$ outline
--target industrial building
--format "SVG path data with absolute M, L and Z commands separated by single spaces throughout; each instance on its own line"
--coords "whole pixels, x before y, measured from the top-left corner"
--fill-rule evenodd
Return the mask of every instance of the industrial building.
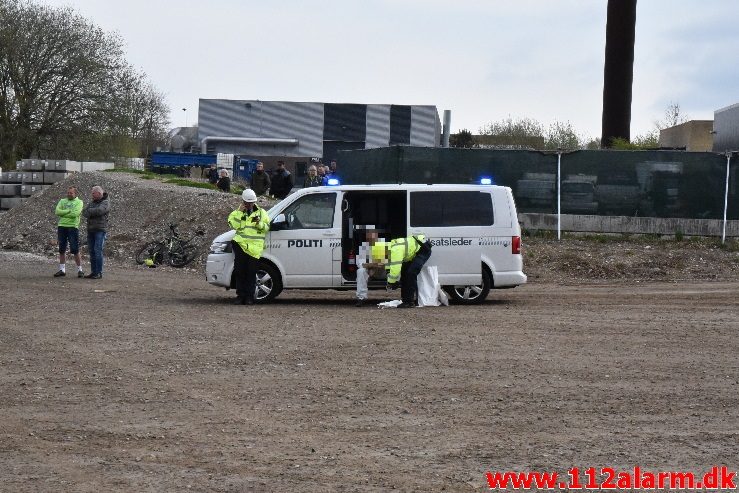
M 336 157 L 339 150 L 366 149 L 399 145 L 438 147 L 440 142 L 441 124 L 436 106 L 428 105 L 356 104 L 277 101 L 208 99 L 199 99 L 197 136 L 201 152 L 210 154 L 223 153 L 262 158 L 283 158 L 286 163 L 304 162 L 314 158 L 321 158 L 326 162 Z
M 739 150 L 739 104 L 733 104 L 733 105 L 719 109 L 714 112 L 713 137 L 713 152 L 735 151 Z
M 665 149 L 682 149 L 689 152 L 711 152 L 713 145 L 713 120 L 691 120 L 674 126 L 660 130 L 659 139 L 659 147 Z

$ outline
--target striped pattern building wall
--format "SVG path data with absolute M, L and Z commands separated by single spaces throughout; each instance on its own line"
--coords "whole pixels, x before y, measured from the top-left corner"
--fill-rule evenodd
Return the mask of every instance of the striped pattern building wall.
M 202 152 L 235 154 L 257 156 L 322 157 L 326 160 L 333 158 L 338 150 L 386 147 L 390 145 L 410 145 L 428 147 L 438 147 L 440 141 L 441 125 L 436 107 L 429 105 L 406 106 L 402 105 L 354 104 L 341 104 L 308 102 L 206 99 L 200 99 L 198 117 L 198 140 L 201 144 L 207 136 L 207 148 Z
M 715 133 L 713 136 L 713 151 L 717 152 L 734 151 L 739 150 L 739 104 L 736 104 L 714 111 L 713 129 Z

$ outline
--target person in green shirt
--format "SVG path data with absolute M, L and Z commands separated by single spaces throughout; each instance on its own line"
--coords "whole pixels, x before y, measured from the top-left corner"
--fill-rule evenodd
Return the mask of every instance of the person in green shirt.
M 66 251 L 68 245 L 70 252 L 74 257 L 78 269 L 77 273 L 78 277 L 84 277 L 84 273 L 81 265 L 81 257 L 79 251 L 79 231 L 80 217 L 83 207 L 83 201 L 77 197 L 77 191 L 76 187 L 69 187 L 67 191 L 67 196 L 59 201 L 55 209 L 55 213 L 59 218 L 58 227 L 59 265 L 59 269 L 54 275 L 54 277 L 62 277 L 66 275 Z

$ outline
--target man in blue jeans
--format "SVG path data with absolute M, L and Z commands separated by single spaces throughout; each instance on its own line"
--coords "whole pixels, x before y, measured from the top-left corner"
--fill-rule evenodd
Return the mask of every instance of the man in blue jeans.
M 99 186 L 92 187 L 92 201 L 83 207 L 82 215 L 87 218 L 87 240 L 91 265 L 91 273 L 84 278 L 95 279 L 101 279 L 103 266 L 103 248 L 106 236 L 110 206 L 108 194 Z

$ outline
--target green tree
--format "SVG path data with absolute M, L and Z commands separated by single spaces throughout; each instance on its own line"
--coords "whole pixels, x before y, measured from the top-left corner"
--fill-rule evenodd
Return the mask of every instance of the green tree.
M 463 148 L 471 148 L 478 147 L 474 137 L 470 131 L 466 129 L 461 129 L 458 133 L 450 135 L 450 147 Z
M 480 143 L 487 145 L 514 148 L 547 149 L 580 149 L 584 147 L 584 140 L 577 132 L 569 121 L 565 122 L 555 121 L 546 128 L 538 121 L 529 117 L 515 118 L 508 118 L 485 125 L 481 130 Z
M 57 8 L 36 4 L 28 0 L 0 0 L 0 163 L 11 163 L 20 158 L 33 156 L 90 159 L 136 154 L 142 135 L 165 135 L 168 111 L 162 96 L 152 88 L 143 75 L 132 69 L 125 60 L 121 40 L 118 36 L 107 33 L 68 7 Z
M 525 117 L 521 118 L 515 118 L 509 117 L 498 121 L 489 123 L 480 129 L 481 139 L 481 143 L 486 145 L 493 146 L 521 148 L 542 148 L 545 143 L 544 128 L 537 120 Z
M 569 121 L 565 122 L 556 121 L 548 126 L 545 136 L 545 149 L 570 149 L 568 150 L 580 149 L 584 147 L 583 140 L 575 130 Z

